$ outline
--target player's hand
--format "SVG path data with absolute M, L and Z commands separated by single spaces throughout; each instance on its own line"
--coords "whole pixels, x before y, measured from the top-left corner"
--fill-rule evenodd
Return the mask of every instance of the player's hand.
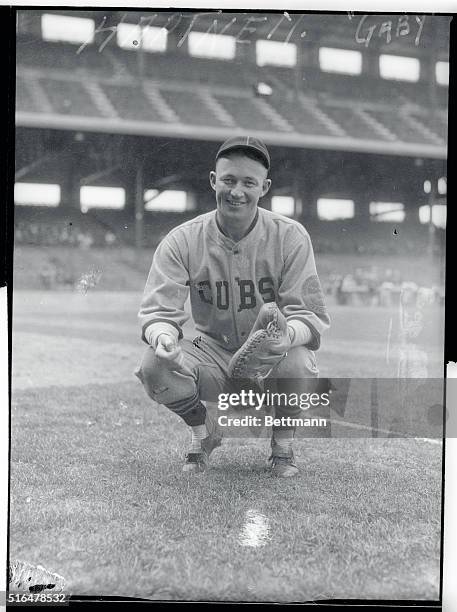
M 192 376 L 192 372 L 190 370 L 184 363 L 184 354 L 181 348 L 171 336 L 167 334 L 160 334 L 155 351 L 156 356 L 163 361 L 170 370 L 179 372 L 179 373 Z
M 271 344 L 270 348 L 271 352 L 277 355 L 286 353 L 290 350 L 291 346 L 291 341 L 288 333 L 278 341 Z
M 270 348 L 271 352 L 276 355 L 286 353 L 290 350 L 291 346 L 291 338 L 288 327 L 286 319 L 281 315 L 278 319 L 278 325 L 280 330 L 280 334 L 278 339 L 271 343 Z
M 262 306 L 249 336 L 247 340 L 233 356 L 229 362 L 228 371 L 230 377 L 239 378 L 262 379 L 270 375 L 271 371 L 280 363 L 290 348 L 291 342 L 287 321 L 275 303 L 269 303 Z

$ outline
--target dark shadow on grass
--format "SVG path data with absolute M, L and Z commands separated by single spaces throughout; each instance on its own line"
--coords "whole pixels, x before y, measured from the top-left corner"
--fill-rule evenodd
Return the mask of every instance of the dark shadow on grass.
M 266 466 L 258 463 L 259 462 L 254 463 L 251 465 L 245 465 L 229 462 L 225 462 L 227 463 L 217 465 L 212 463 L 208 470 L 208 474 L 212 473 L 214 474 L 237 475 L 242 475 L 246 476 L 255 475 L 267 475 L 268 473 Z

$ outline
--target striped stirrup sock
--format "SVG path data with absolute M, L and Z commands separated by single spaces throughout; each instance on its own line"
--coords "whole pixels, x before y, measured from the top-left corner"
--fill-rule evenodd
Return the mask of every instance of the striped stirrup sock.
M 192 452 L 197 452 L 201 451 L 201 441 L 208 436 L 207 428 L 206 427 L 206 423 L 202 425 L 192 426 L 191 429 L 192 434 L 191 449 Z

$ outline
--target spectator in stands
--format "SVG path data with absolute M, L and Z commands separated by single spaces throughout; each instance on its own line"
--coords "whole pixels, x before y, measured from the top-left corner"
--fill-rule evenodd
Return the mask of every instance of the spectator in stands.
M 105 239 L 105 245 L 108 247 L 112 247 L 116 243 L 117 239 L 114 233 L 110 231 L 109 231 L 105 233 L 104 241 Z
M 77 236 L 78 244 L 79 248 L 86 250 L 92 247 L 94 241 L 92 237 L 89 233 L 80 232 Z

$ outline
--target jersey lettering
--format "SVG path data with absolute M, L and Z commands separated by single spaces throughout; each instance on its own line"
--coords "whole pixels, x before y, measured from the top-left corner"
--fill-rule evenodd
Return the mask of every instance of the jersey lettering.
M 275 302 L 276 300 L 273 281 L 270 277 L 264 277 L 259 280 L 259 291 L 263 297 L 264 303 Z
M 198 295 L 203 303 L 213 305 L 214 303 L 218 310 L 228 310 L 230 306 L 230 301 L 229 282 L 226 280 L 219 280 L 215 282 L 215 291 L 212 284 L 208 279 L 195 284 L 198 289 Z M 257 306 L 256 287 L 254 281 L 247 279 L 243 279 L 235 278 L 239 291 L 239 303 L 238 312 L 245 310 L 252 309 Z M 261 295 L 264 303 L 272 302 L 276 301 L 276 296 L 274 288 L 274 283 L 272 277 L 262 277 L 257 284 L 258 293 Z
M 253 280 L 243 280 L 237 279 L 238 284 L 240 289 L 240 304 L 238 308 L 238 312 L 243 310 L 255 308 L 257 301 L 255 295 L 255 286 Z
M 227 310 L 229 307 L 229 286 L 227 281 L 216 281 L 217 296 L 216 303 L 218 309 L 223 310 Z M 222 294 L 222 287 L 224 287 L 225 297 L 223 301 Z
M 203 302 L 209 304 L 213 304 L 213 298 L 210 296 L 206 296 L 204 291 L 204 287 L 208 287 L 210 294 L 211 292 L 211 284 L 209 280 L 205 280 L 198 283 L 199 287 L 200 287 L 198 292 L 200 297 Z

